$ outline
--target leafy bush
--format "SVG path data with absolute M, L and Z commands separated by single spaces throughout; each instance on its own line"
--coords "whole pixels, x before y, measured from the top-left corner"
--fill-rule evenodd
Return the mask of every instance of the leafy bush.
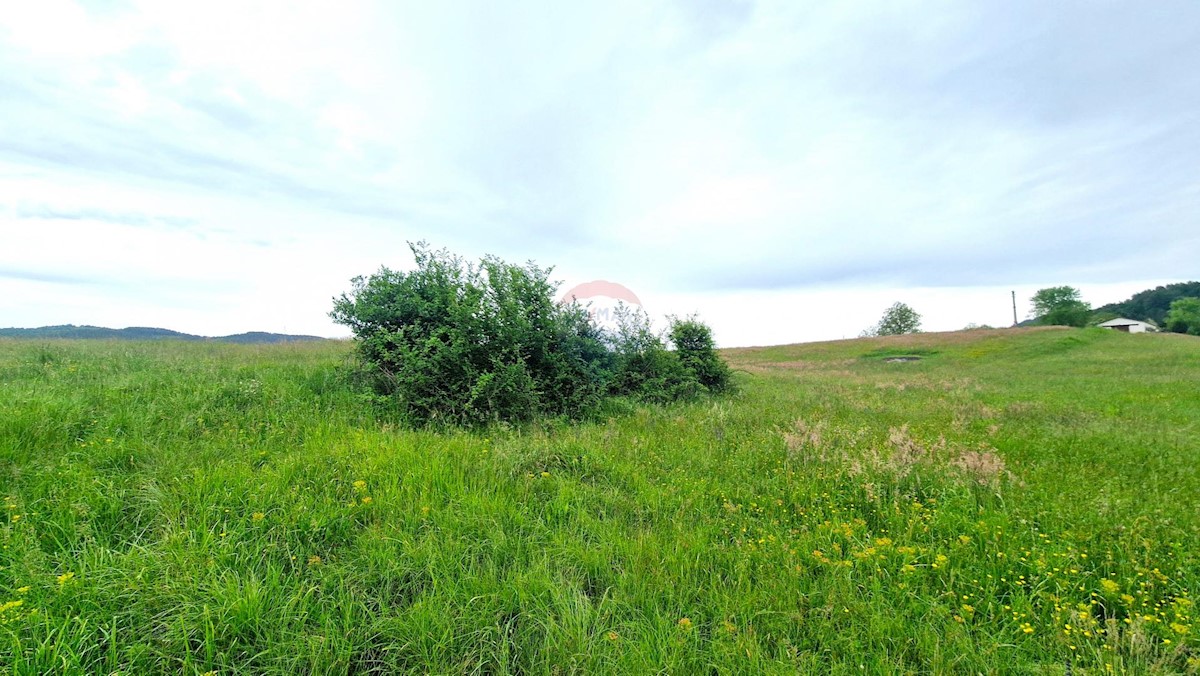
M 642 311 L 632 309 L 622 304 L 615 311 L 616 329 L 609 334 L 609 341 L 615 356 L 615 367 L 608 389 L 611 394 L 630 397 L 648 402 L 661 403 L 693 397 L 700 393 L 702 387 L 696 373 L 685 366 L 676 353 L 670 352 L 660 335 L 653 331 L 649 317 Z
M 731 373 L 729 367 L 717 354 L 711 328 L 699 320 L 694 315 L 685 319 L 672 318 L 669 334 L 670 341 L 674 346 L 680 362 L 693 373 L 701 385 L 712 392 L 723 392 L 731 387 Z
M 1200 298 L 1185 297 L 1174 300 L 1171 304 L 1166 319 L 1166 327 L 1168 331 L 1179 333 L 1185 333 L 1193 335 L 1200 335 Z
M 356 338 L 359 363 L 377 399 L 390 403 L 408 424 L 480 425 L 498 421 L 519 422 L 542 416 L 582 417 L 597 410 L 606 397 L 614 395 L 661 403 L 692 397 L 706 390 L 721 391 L 728 387 L 728 370 L 715 353 L 709 328 L 692 319 L 672 325 L 679 328 L 678 350 L 671 352 L 643 313 L 619 308 L 617 330 L 607 332 L 592 322 L 586 310 L 576 303 L 564 305 L 554 302 L 557 285 L 547 280 L 550 270 L 532 264 L 517 267 L 490 256 L 473 265 L 444 250 L 433 251 L 424 243 L 410 244 L 417 267 L 409 273 L 383 269 L 371 276 L 354 278 L 352 291 L 335 299 L 331 318 L 351 328 Z

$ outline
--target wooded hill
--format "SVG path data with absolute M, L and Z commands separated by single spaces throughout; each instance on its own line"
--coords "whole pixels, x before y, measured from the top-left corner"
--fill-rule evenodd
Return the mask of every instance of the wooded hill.
M 1149 320 L 1160 326 L 1164 325 L 1171 303 L 1179 298 L 1190 297 L 1200 297 L 1200 281 L 1190 281 L 1161 286 L 1134 294 L 1130 299 L 1119 303 L 1114 303 L 1095 308 L 1096 313 L 1109 313 L 1126 318 L 1145 321 Z
M 147 327 L 130 327 L 119 329 L 91 326 L 60 325 L 35 328 L 0 328 L 0 338 L 47 339 L 96 339 L 119 340 L 162 340 L 207 341 L 248 344 L 253 343 L 271 343 L 326 340 L 317 336 L 281 334 L 265 332 L 250 332 L 219 337 L 208 337 L 184 333 L 161 328 Z

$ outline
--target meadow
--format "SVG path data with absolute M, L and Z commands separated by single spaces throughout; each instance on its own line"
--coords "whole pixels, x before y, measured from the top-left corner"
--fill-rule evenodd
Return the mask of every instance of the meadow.
M 17 674 L 582 673 L 946 673 L 1200 673 L 1200 338 L 1176 335 L 1128 335 L 1100 330 L 1015 329 L 906 336 L 723 351 L 736 373 L 738 393 L 669 407 L 617 405 L 596 420 L 453 432 L 400 430 L 350 385 L 350 344 L 335 342 L 262 346 L 180 342 L 0 341 L 0 672 Z

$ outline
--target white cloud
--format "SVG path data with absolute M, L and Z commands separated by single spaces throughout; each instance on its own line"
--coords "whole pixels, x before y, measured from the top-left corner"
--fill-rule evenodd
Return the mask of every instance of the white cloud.
M 137 38 L 140 22 L 134 17 L 112 18 L 91 16 L 83 6 L 71 0 L 41 0 L 8 7 L 0 16 L 0 33 L 7 42 L 26 51 L 36 57 L 66 60 L 78 60 L 93 59 L 114 54 L 128 48 Z

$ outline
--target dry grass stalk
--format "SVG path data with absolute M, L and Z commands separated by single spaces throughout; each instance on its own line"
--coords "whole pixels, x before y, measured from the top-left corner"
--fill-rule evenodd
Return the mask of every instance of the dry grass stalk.
M 797 418 L 792 429 L 782 432 L 789 460 L 803 464 L 835 462 L 843 466 L 849 476 L 887 476 L 893 481 L 905 478 L 917 471 L 930 472 L 953 479 L 963 479 L 981 487 L 998 490 L 1002 481 L 1015 478 L 1007 469 L 1003 459 L 994 448 L 984 445 L 972 450 L 962 450 L 950 447 L 945 438 L 940 436 L 933 443 L 923 443 L 912 436 L 907 425 L 889 429 L 886 443 L 882 449 L 874 445 L 855 450 L 853 441 L 837 445 L 840 450 L 836 453 L 822 423 L 812 424 Z M 868 493 L 873 495 L 877 486 L 873 484 L 867 484 Z
M 813 460 L 826 461 L 826 457 L 823 447 L 822 424 L 810 425 L 802 419 L 797 419 L 794 423 L 792 431 L 787 431 L 783 433 L 789 460 L 797 460 L 805 464 Z
M 920 465 L 937 465 L 940 457 L 944 454 L 946 443 L 944 437 L 940 437 L 937 442 L 929 445 L 924 445 L 912 438 L 907 425 L 889 429 L 888 443 L 892 452 L 886 460 L 886 469 L 902 477 L 908 475 L 916 467 Z
M 969 479 L 981 486 L 997 488 L 1002 478 L 1009 476 L 1002 458 L 991 450 L 969 450 L 962 453 L 950 463 Z

